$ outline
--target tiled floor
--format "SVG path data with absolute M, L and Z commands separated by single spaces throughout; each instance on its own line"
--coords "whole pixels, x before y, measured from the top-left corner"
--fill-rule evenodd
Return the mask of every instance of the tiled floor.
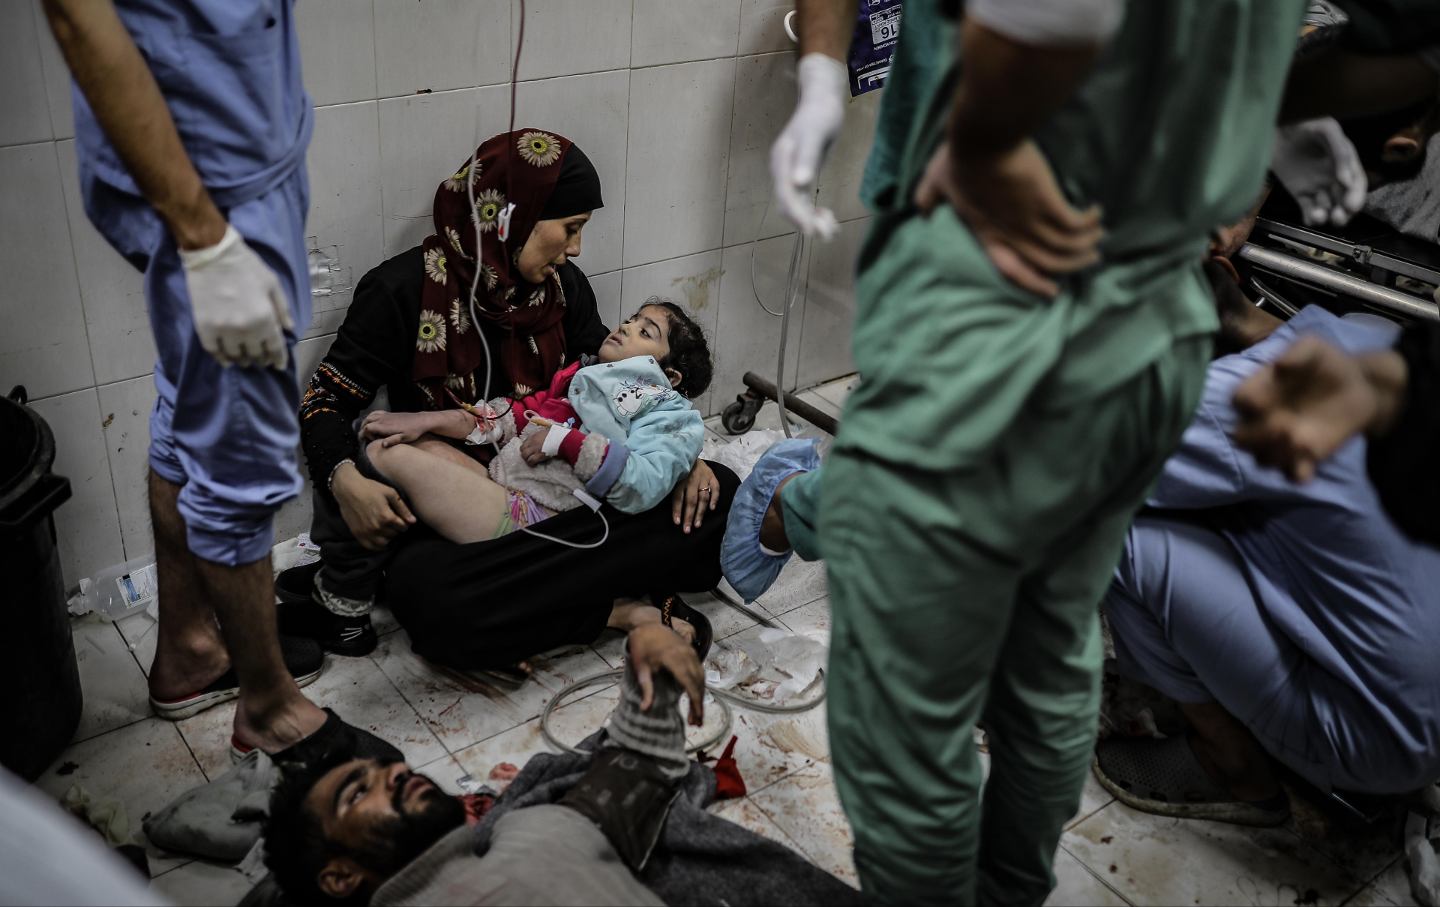
M 1331 832 L 1300 831 L 1299 825 L 1259 832 L 1212 823 L 1169 820 L 1140 814 L 1114 802 L 1091 780 L 1057 853 L 1054 904 L 1410 904 L 1409 891 L 1397 847 L 1383 834 L 1358 842 Z M 616 634 L 588 647 L 565 648 L 535 659 L 536 677 L 517 690 L 507 691 L 441 674 L 411 654 L 405 632 L 380 613 L 381 645 L 367 659 L 332 658 L 309 695 L 400 746 L 414 764 L 453 792 L 464 774 L 483 780 L 502 761 L 518 765 L 547 747 L 540 735 L 538 716 L 552 695 L 574 679 L 619 666 L 620 638 Z M 58 798 L 78 784 L 94 798 L 114 798 L 122 804 L 137 836 L 142 818 L 184 790 L 224 771 L 231 708 L 219 708 L 174 725 L 149 716 L 144 675 L 153 651 L 153 623 L 141 615 L 116 625 L 85 618 L 74 625 L 87 710 L 74 743 L 37 783 Z M 735 754 L 750 795 L 718 806 L 719 814 L 800 851 L 818 865 L 855 884 L 849 829 L 834 792 L 822 709 L 788 717 L 736 709 L 733 730 L 741 739 Z M 829 606 L 822 569 L 796 562 L 758 604 L 757 613 L 794 632 L 829 639 Z M 231 868 L 151 852 L 154 887 L 181 904 L 234 904 L 247 886 Z M 554 728 L 560 740 L 576 741 L 603 723 L 615 699 L 614 690 L 600 689 L 557 710 Z M 713 596 L 693 601 L 713 621 L 720 646 L 733 646 L 762 628 Z M 851 383 L 846 379 L 805 394 L 816 405 L 837 414 Z M 778 428 L 774 405 L 764 407 L 756 428 Z M 713 440 L 726 441 L 719 424 L 711 424 Z

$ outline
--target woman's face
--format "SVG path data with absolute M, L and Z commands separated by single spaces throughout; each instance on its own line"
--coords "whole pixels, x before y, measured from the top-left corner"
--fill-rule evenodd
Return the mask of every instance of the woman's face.
M 586 212 L 565 218 L 542 220 L 536 224 L 520 253 L 516 265 L 522 278 L 533 285 L 543 283 L 551 274 L 568 260 L 581 255 L 581 232 L 590 219 L 592 212 Z

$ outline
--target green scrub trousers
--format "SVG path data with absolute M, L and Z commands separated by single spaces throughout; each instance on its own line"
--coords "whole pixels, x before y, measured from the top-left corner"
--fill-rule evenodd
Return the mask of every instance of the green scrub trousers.
M 1100 268 L 1067 280 L 1058 299 L 1042 300 L 1003 280 L 949 207 L 923 218 L 904 202 L 937 143 L 955 77 L 953 30 L 932 0 L 907 0 L 905 29 L 881 113 L 865 193 L 878 212 L 860 256 L 853 354 L 862 379 L 846 405 L 834 449 L 823 470 L 788 482 L 781 495 L 787 533 L 801 557 L 827 560 L 833 618 L 828 715 L 836 785 L 855 834 L 855 858 L 864 892 L 881 903 L 1041 903 L 1053 886 L 1052 861 L 1063 824 L 1075 813 L 1095 742 L 1101 659 L 1097 609 L 1121 550 L 1126 529 L 1195 410 L 1216 324 L 1215 308 L 1199 266 L 1209 230 L 1238 218 L 1258 194 L 1284 78 L 1304 4 L 1299 0 L 1173 0 L 1129 3 L 1123 26 L 1079 92 L 1035 137 L 1076 206 L 1101 203 L 1107 229 Z M 990 734 L 992 761 L 984 792 L 971 730 L 981 722 Z

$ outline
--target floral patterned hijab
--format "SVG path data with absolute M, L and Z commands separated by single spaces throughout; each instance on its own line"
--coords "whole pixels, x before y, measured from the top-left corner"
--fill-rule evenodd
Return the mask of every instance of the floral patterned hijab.
M 475 153 L 475 173 L 470 158 L 437 189 L 433 212 L 435 232 L 423 242 L 425 273 L 412 379 L 419 385 L 432 409 L 447 409 L 447 391 L 470 403 L 484 391 L 484 376 L 475 377 L 477 368 L 488 367 L 467 299 L 479 265 L 480 279 L 474 304 L 478 316 L 502 330 L 485 329 L 491 355 L 497 355 L 511 386 L 491 387 L 491 395 L 526 395 L 545 385 L 567 360 L 563 320 L 566 302 L 557 271 L 538 286 L 527 283 L 518 273 L 517 258 L 555 190 L 565 155 L 573 146 L 567 138 L 539 130 L 525 129 L 489 138 Z M 506 241 L 500 239 L 507 206 L 511 206 Z M 472 216 L 466 182 L 474 184 L 474 211 Z

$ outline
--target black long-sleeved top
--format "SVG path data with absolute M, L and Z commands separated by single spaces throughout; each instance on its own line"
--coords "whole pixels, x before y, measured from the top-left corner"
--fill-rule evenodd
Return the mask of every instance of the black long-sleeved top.
M 1386 511 L 1401 529 L 1413 538 L 1432 545 L 1440 545 L 1440 324 L 1426 323 L 1406 328 L 1395 349 L 1406 361 L 1408 372 L 1407 388 L 1398 420 L 1386 436 L 1372 440 L 1368 449 L 1367 470 Z
M 354 420 L 370 405 L 381 386 L 388 389 L 389 410 L 403 412 L 431 409 L 419 387 L 411 381 L 421 305 L 421 289 L 425 276 L 421 246 L 391 258 L 367 273 L 360 282 L 333 345 L 309 381 L 300 409 L 302 446 L 314 486 L 328 496 L 328 480 L 337 464 L 359 452 Z M 568 360 L 585 353 L 595 354 L 609 331 L 600 320 L 593 290 L 580 268 L 569 262 L 558 270 L 567 306 L 563 320 Z M 490 397 L 510 394 L 514 391 L 495 355 L 490 364 Z M 508 336 L 488 322 L 482 326 L 494 351 Z M 484 388 L 483 364 L 472 377 L 476 388 Z

